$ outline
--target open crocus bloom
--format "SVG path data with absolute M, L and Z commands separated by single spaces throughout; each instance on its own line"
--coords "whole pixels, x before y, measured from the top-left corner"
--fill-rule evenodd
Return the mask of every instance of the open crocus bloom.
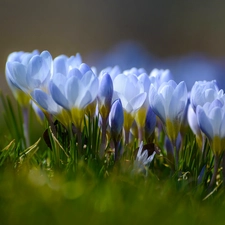
M 114 79 L 113 83 L 114 89 L 114 95 L 121 100 L 124 112 L 124 128 L 126 132 L 128 132 L 134 120 L 134 112 L 136 112 L 143 104 L 145 100 L 147 95 L 144 91 L 144 87 L 143 86 L 136 76 L 131 74 L 129 75 L 120 74 Z
M 153 69 L 150 74 L 149 77 L 151 83 L 155 85 L 154 86 L 158 89 L 159 86 L 163 83 L 168 81 L 172 79 L 172 76 L 170 70 L 165 70 Z
M 6 67 L 7 67 L 8 75 L 9 80 L 19 88 L 25 92 L 25 93 L 30 94 L 35 88 L 39 88 L 44 90 L 47 89 L 48 83 L 51 77 L 52 71 L 52 59 L 51 55 L 48 51 L 44 51 L 39 55 L 35 55 L 30 58 L 30 60 L 26 60 L 26 61 L 30 61 L 25 65 L 21 62 L 14 61 L 12 62 L 7 62 Z
M 94 101 L 97 96 L 98 90 L 98 86 L 99 84 L 98 79 L 95 75 L 90 69 L 86 71 L 86 65 L 81 64 L 80 69 L 75 68 L 71 69 L 68 75 L 66 76 L 60 73 L 54 74 L 50 82 L 50 92 L 53 99 L 57 104 L 61 106 L 65 109 L 70 112 L 72 121 L 77 128 L 80 128 L 83 120 L 84 114 L 84 110 L 87 105 Z
M 173 80 L 169 80 L 171 81 L 165 82 L 158 89 L 152 84 L 151 84 L 149 92 L 149 102 L 152 109 L 155 114 L 159 117 L 163 124 L 165 128 L 167 134 L 171 141 L 174 143 L 178 135 L 183 116 L 187 101 L 187 90 L 185 82 L 181 82 L 177 85 Z
M 211 80 L 213 81 L 196 81 L 192 88 L 190 98 L 190 102 L 195 112 L 198 105 L 203 106 L 206 102 L 210 102 L 210 103 L 216 99 L 217 98 L 224 98 L 224 94 L 223 90 L 219 90 L 215 80 Z
M 196 112 L 197 118 L 200 128 L 202 131 L 207 137 L 211 145 L 213 151 L 215 155 L 220 155 L 225 149 L 225 106 L 223 102 L 218 99 L 216 99 L 211 103 L 206 103 L 202 106 L 197 106 Z
M 71 69 L 75 68 L 79 68 L 79 67 L 82 63 L 82 59 L 79 53 L 78 53 L 74 56 L 67 57 L 66 55 L 60 55 L 56 57 L 53 61 L 54 74 L 59 73 L 60 73 L 66 76 L 68 76 L 67 75 Z
M 152 155 L 148 156 L 148 151 L 146 150 L 143 151 L 143 140 L 140 144 L 136 159 L 135 158 L 134 164 L 134 168 L 132 172 L 135 173 L 144 173 L 146 176 L 148 173 L 147 174 L 148 168 L 150 165 L 150 164 L 154 158 L 154 157 L 156 153 L 155 150 Z
M 19 85 L 14 78 L 15 69 L 14 67 L 15 63 L 24 65 L 26 68 L 30 60 L 34 55 L 38 55 L 40 53 L 36 50 L 32 51 L 34 52 L 21 52 L 23 51 L 18 52 L 14 52 L 9 55 L 7 59 L 6 66 L 6 72 L 5 70 L 6 75 L 6 79 L 9 86 L 12 91 L 15 98 L 19 103 L 20 105 L 25 106 L 29 104 L 30 99 L 29 95 L 28 95 L 22 91 Z

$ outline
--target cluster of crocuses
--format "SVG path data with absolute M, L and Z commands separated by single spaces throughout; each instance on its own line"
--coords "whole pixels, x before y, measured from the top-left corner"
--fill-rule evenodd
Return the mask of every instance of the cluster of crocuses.
M 219 156 L 223 153 L 225 145 L 225 116 L 224 95 L 223 91 L 218 89 L 215 81 L 207 82 L 206 81 L 196 82 L 189 94 L 184 80 L 178 84 L 172 79 L 171 74 L 169 70 L 161 70 L 155 69 L 149 74 L 143 69 L 132 68 L 122 72 L 118 66 L 105 68 L 101 72 L 97 73 L 95 68 L 90 68 L 87 64 L 83 63 L 79 54 L 69 57 L 61 55 L 53 59 L 51 55 L 48 51 L 39 52 L 34 51 L 30 53 L 24 52 L 17 52 L 11 53 L 8 57 L 6 65 L 6 75 L 7 81 L 15 97 L 19 102 L 23 106 L 27 105 L 31 100 L 40 108 L 45 115 L 52 115 L 66 127 L 75 126 L 78 133 L 82 133 L 84 117 L 94 118 L 96 115 L 101 117 L 102 145 L 99 153 L 104 155 L 104 150 L 108 140 L 106 133 L 109 128 L 111 132 L 111 138 L 114 142 L 115 148 L 115 161 L 120 157 L 119 148 L 122 139 L 125 145 L 129 145 L 131 138 L 137 138 L 139 143 L 144 142 L 152 141 L 152 135 L 157 132 L 155 128 L 157 123 L 157 131 L 164 130 L 172 147 L 172 153 L 168 148 L 168 152 L 175 156 L 175 165 L 179 160 L 179 149 L 181 137 L 181 127 L 188 121 L 191 128 L 196 135 L 199 145 L 204 147 L 205 137 L 207 137 L 210 143 L 216 159 L 218 161 Z M 149 161 L 145 151 L 142 156 L 139 151 L 138 157 L 144 164 Z

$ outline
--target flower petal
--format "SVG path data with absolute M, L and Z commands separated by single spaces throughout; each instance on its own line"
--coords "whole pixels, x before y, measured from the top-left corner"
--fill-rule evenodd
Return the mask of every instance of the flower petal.
M 165 123 L 166 119 L 164 106 L 162 102 L 163 102 L 162 97 L 159 95 L 158 94 L 156 89 L 153 84 L 151 84 L 149 92 L 149 102 L 151 107 L 153 111 L 161 120 L 165 125 Z
M 198 123 L 200 127 L 200 128 L 205 135 L 210 139 L 208 140 L 212 140 L 214 136 L 213 133 L 213 129 L 209 119 L 206 115 L 206 114 L 204 110 L 201 106 L 197 106 L 196 113 Z
M 143 104 L 144 103 L 147 96 L 146 92 L 142 93 L 141 93 L 133 98 L 130 102 L 131 106 L 132 106 L 133 110 L 134 111 L 138 110 Z

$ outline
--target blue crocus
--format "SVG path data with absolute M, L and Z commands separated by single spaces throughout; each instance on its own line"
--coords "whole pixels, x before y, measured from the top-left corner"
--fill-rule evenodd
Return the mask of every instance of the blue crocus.
M 198 142 L 199 147 L 202 148 L 203 137 L 202 134 L 201 130 L 199 126 L 196 114 L 193 109 L 191 105 L 190 104 L 188 108 L 187 119 L 188 119 L 188 123 L 192 131 L 196 136 L 197 144 Z
M 208 102 L 206 103 L 202 106 L 197 106 L 196 112 L 197 118 L 201 131 L 205 134 L 209 141 L 211 145 L 213 151 L 215 155 L 220 155 L 225 149 L 225 107 L 224 103 L 220 100 L 219 99 L 215 99 L 214 101 L 210 103 Z
M 71 56 L 69 57 L 65 55 L 60 55 L 55 58 L 54 57 L 53 63 L 53 67 L 55 75 L 56 73 L 60 73 L 66 76 L 68 76 L 67 75 L 71 69 L 75 68 L 79 68 L 79 67 L 82 63 L 82 59 L 79 53 L 78 52 L 75 56 Z
M 155 129 L 156 123 L 156 116 L 151 107 L 149 106 L 146 116 L 145 123 L 145 137 L 147 141 L 153 133 Z
M 109 116 L 109 124 L 112 136 L 113 139 L 117 141 L 120 134 L 122 130 L 124 121 L 124 117 L 122 104 L 120 99 L 117 99 L 112 105 L 111 110 Z
M 50 82 L 50 92 L 53 99 L 57 104 L 61 106 L 65 109 L 70 112 L 72 121 L 78 129 L 81 129 L 81 126 L 85 112 L 85 108 L 96 99 L 98 91 L 98 87 L 99 83 L 98 79 L 95 75 L 91 70 L 86 70 L 87 66 L 82 63 L 79 68 L 74 68 L 70 70 L 66 77 L 64 74 L 58 73 L 54 74 Z
M 112 137 L 114 143 L 115 151 L 115 161 L 117 161 L 119 157 L 119 150 L 121 135 L 122 130 L 124 121 L 123 109 L 122 104 L 120 99 L 117 99 L 112 105 L 111 110 L 109 116 L 109 124 Z
M 18 52 L 14 52 L 9 55 L 7 59 L 5 71 L 6 75 L 6 79 L 9 86 L 15 98 L 18 102 L 19 104 L 23 106 L 27 106 L 29 103 L 30 99 L 29 95 L 28 95 L 21 90 L 20 86 L 19 86 L 14 78 L 14 73 L 16 73 L 15 70 L 17 66 L 13 66 L 16 64 L 17 65 L 23 65 L 26 69 L 30 60 L 34 55 L 38 55 L 40 53 L 36 50 L 32 51 L 34 52 L 24 52 L 22 51 Z
M 152 84 L 151 84 L 149 92 L 149 102 L 152 109 L 155 114 L 159 117 L 163 124 L 166 132 L 171 141 L 174 143 L 178 135 L 183 117 L 183 113 L 184 113 L 187 101 L 187 90 L 186 85 L 183 81 L 181 82 L 177 85 L 175 81 L 171 80 L 167 82 L 164 82 L 158 89 Z
M 121 100 L 124 111 L 124 121 L 125 139 L 126 145 L 129 141 L 129 132 L 132 124 L 134 120 L 135 114 L 145 102 L 147 94 L 144 91 L 144 87 L 143 85 L 138 79 L 135 75 L 131 74 L 127 75 L 123 74 L 118 74 L 120 75 L 117 75 L 113 82 L 114 88 L 114 96 L 116 96 Z
M 195 112 L 198 105 L 202 106 L 207 102 L 211 102 L 215 100 L 217 98 L 225 98 L 223 90 L 219 90 L 219 89 L 215 80 L 211 80 L 213 81 L 196 81 L 193 86 L 191 90 L 190 99 L 191 104 L 194 110 Z
M 6 66 L 7 68 L 7 74 L 9 75 L 8 79 L 20 89 L 24 91 L 25 93 L 29 94 L 36 88 L 45 89 L 43 90 L 47 89 L 48 83 L 52 74 L 52 59 L 51 55 L 48 51 L 44 51 L 39 55 L 35 55 L 30 58 L 30 61 L 26 57 L 26 61 L 29 61 L 26 65 L 21 62 L 15 61 L 11 62 L 11 61 L 7 62 Z
M 151 84 L 155 84 L 153 85 L 158 89 L 161 84 L 165 82 L 169 82 L 167 81 L 172 80 L 172 75 L 170 71 L 171 70 L 165 69 L 167 70 L 160 69 L 160 70 L 155 68 L 155 69 L 152 70 L 149 76 L 149 77 Z
M 209 186 L 212 187 L 215 183 L 218 170 L 220 163 L 220 158 L 221 154 L 225 151 L 225 107 L 224 102 L 218 99 L 216 99 L 210 103 L 208 102 L 206 103 L 202 106 L 197 106 L 196 111 L 197 118 L 200 128 L 204 134 L 205 134 L 209 141 L 212 150 L 214 154 L 214 169 L 212 177 Z
M 98 98 L 97 96 L 98 102 L 98 106 L 99 112 L 103 119 L 107 119 L 109 114 L 112 102 L 113 90 L 113 83 L 111 78 L 109 74 L 107 73 L 106 73 L 100 78 L 99 83 Z

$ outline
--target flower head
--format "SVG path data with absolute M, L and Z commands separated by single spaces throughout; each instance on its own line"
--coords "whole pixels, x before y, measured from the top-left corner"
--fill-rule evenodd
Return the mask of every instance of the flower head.
M 147 175 L 148 168 L 150 165 L 150 164 L 154 158 L 154 157 L 156 153 L 155 150 L 152 155 L 148 156 L 148 151 L 146 150 L 143 151 L 143 140 L 140 144 L 138 152 L 136 158 L 134 162 L 134 168 L 132 172 L 139 173 L 145 173 L 143 174 Z
M 122 130 L 124 121 L 124 118 L 122 104 L 120 99 L 117 99 L 112 105 L 111 110 L 109 116 L 109 124 L 112 136 L 113 139 L 119 141 L 117 140 Z
M 39 88 L 43 90 L 47 89 L 48 83 L 51 77 L 52 73 L 52 59 L 51 54 L 47 51 L 43 51 L 40 55 L 36 54 L 31 57 L 31 55 L 27 56 L 25 62 L 26 60 L 27 64 L 23 64 L 24 61 L 19 62 L 17 61 L 8 61 L 6 65 L 7 75 L 10 82 L 29 95 L 35 88 Z M 27 59 L 30 58 L 29 60 Z
M 99 84 L 98 79 L 95 75 L 89 68 L 86 64 L 81 64 L 79 68 L 74 68 L 70 70 L 66 77 L 64 74 L 58 73 L 54 74 L 49 84 L 50 90 L 51 95 L 54 101 L 59 105 L 70 112 L 72 120 L 76 127 L 80 128 L 82 123 L 85 112 L 85 108 L 89 104 L 94 101 L 97 96 L 98 90 L 98 86 Z
M 155 114 L 159 117 L 163 124 L 165 128 L 166 132 L 168 136 L 172 142 L 176 142 L 175 141 L 179 132 L 181 123 L 183 118 L 183 114 L 186 106 L 187 100 L 187 90 L 186 86 L 184 82 L 180 82 L 178 85 L 172 80 L 170 80 L 170 81 L 162 83 L 158 89 L 152 84 L 151 84 L 149 92 L 149 102 L 152 109 Z
M 225 150 L 225 107 L 224 103 L 217 99 L 214 100 L 214 101 L 210 103 L 208 102 L 206 103 L 202 106 L 198 105 L 196 111 L 197 119 L 201 130 L 207 137 L 211 145 L 214 154 L 219 155 Z
M 128 75 L 123 74 L 119 74 L 114 80 L 113 82 L 114 90 L 114 95 L 116 95 L 121 100 L 124 111 L 124 127 L 125 131 L 129 131 L 130 128 L 134 120 L 134 112 L 135 112 L 142 106 L 145 101 L 147 95 L 144 91 L 144 87 L 143 86 L 136 76 L 132 74 Z
M 25 106 L 29 104 L 30 98 L 21 88 L 18 84 L 14 78 L 15 68 L 13 67 L 17 67 L 13 65 L 23 65 L 26 69 L 31 58 L 35 55 L 39 54 L 40 53 L 36 50 L 32 51 L 34 52 L 21 52 L 23 51 L 18 52 L 14 52 L 9 55 L 7 59 L 5 72 L 6 74 L 6 79 L 9 86 L 15 98 L 19 103 L 20 105 Z
M 111 78 L 109 74 L 107 73 L 105 73 L 100 79 L 99 83 L 98 98 L 97 96 L 98 102 L 98 104 L 99 112 L 103 119 L 107 119 L 110 111 L 111 107 L 113 92 L 113 83 Z
M 195 112 L 198 105 L 202 106 L 207 102 L 211 102 L 215 100 L 217 98 L 225 98 L 223 97 L 224 95 L 223 90 L 219 90 L 219 89 L 215 80 L 211 80 L 213 81 L 196 81 L 193 86 L 191 90 L 190 99 L 191 104 Z
M 55 58 L 53 62 L 54 73 L 60 73 L 66 76 L 67 76 L 70 70 L 74 68 L 79 68 L 79 67 L 82 63 L 82 59 L 79 53 L 78 53 L 74 56 L 68 57 L 65 55 L 60 55 Z

